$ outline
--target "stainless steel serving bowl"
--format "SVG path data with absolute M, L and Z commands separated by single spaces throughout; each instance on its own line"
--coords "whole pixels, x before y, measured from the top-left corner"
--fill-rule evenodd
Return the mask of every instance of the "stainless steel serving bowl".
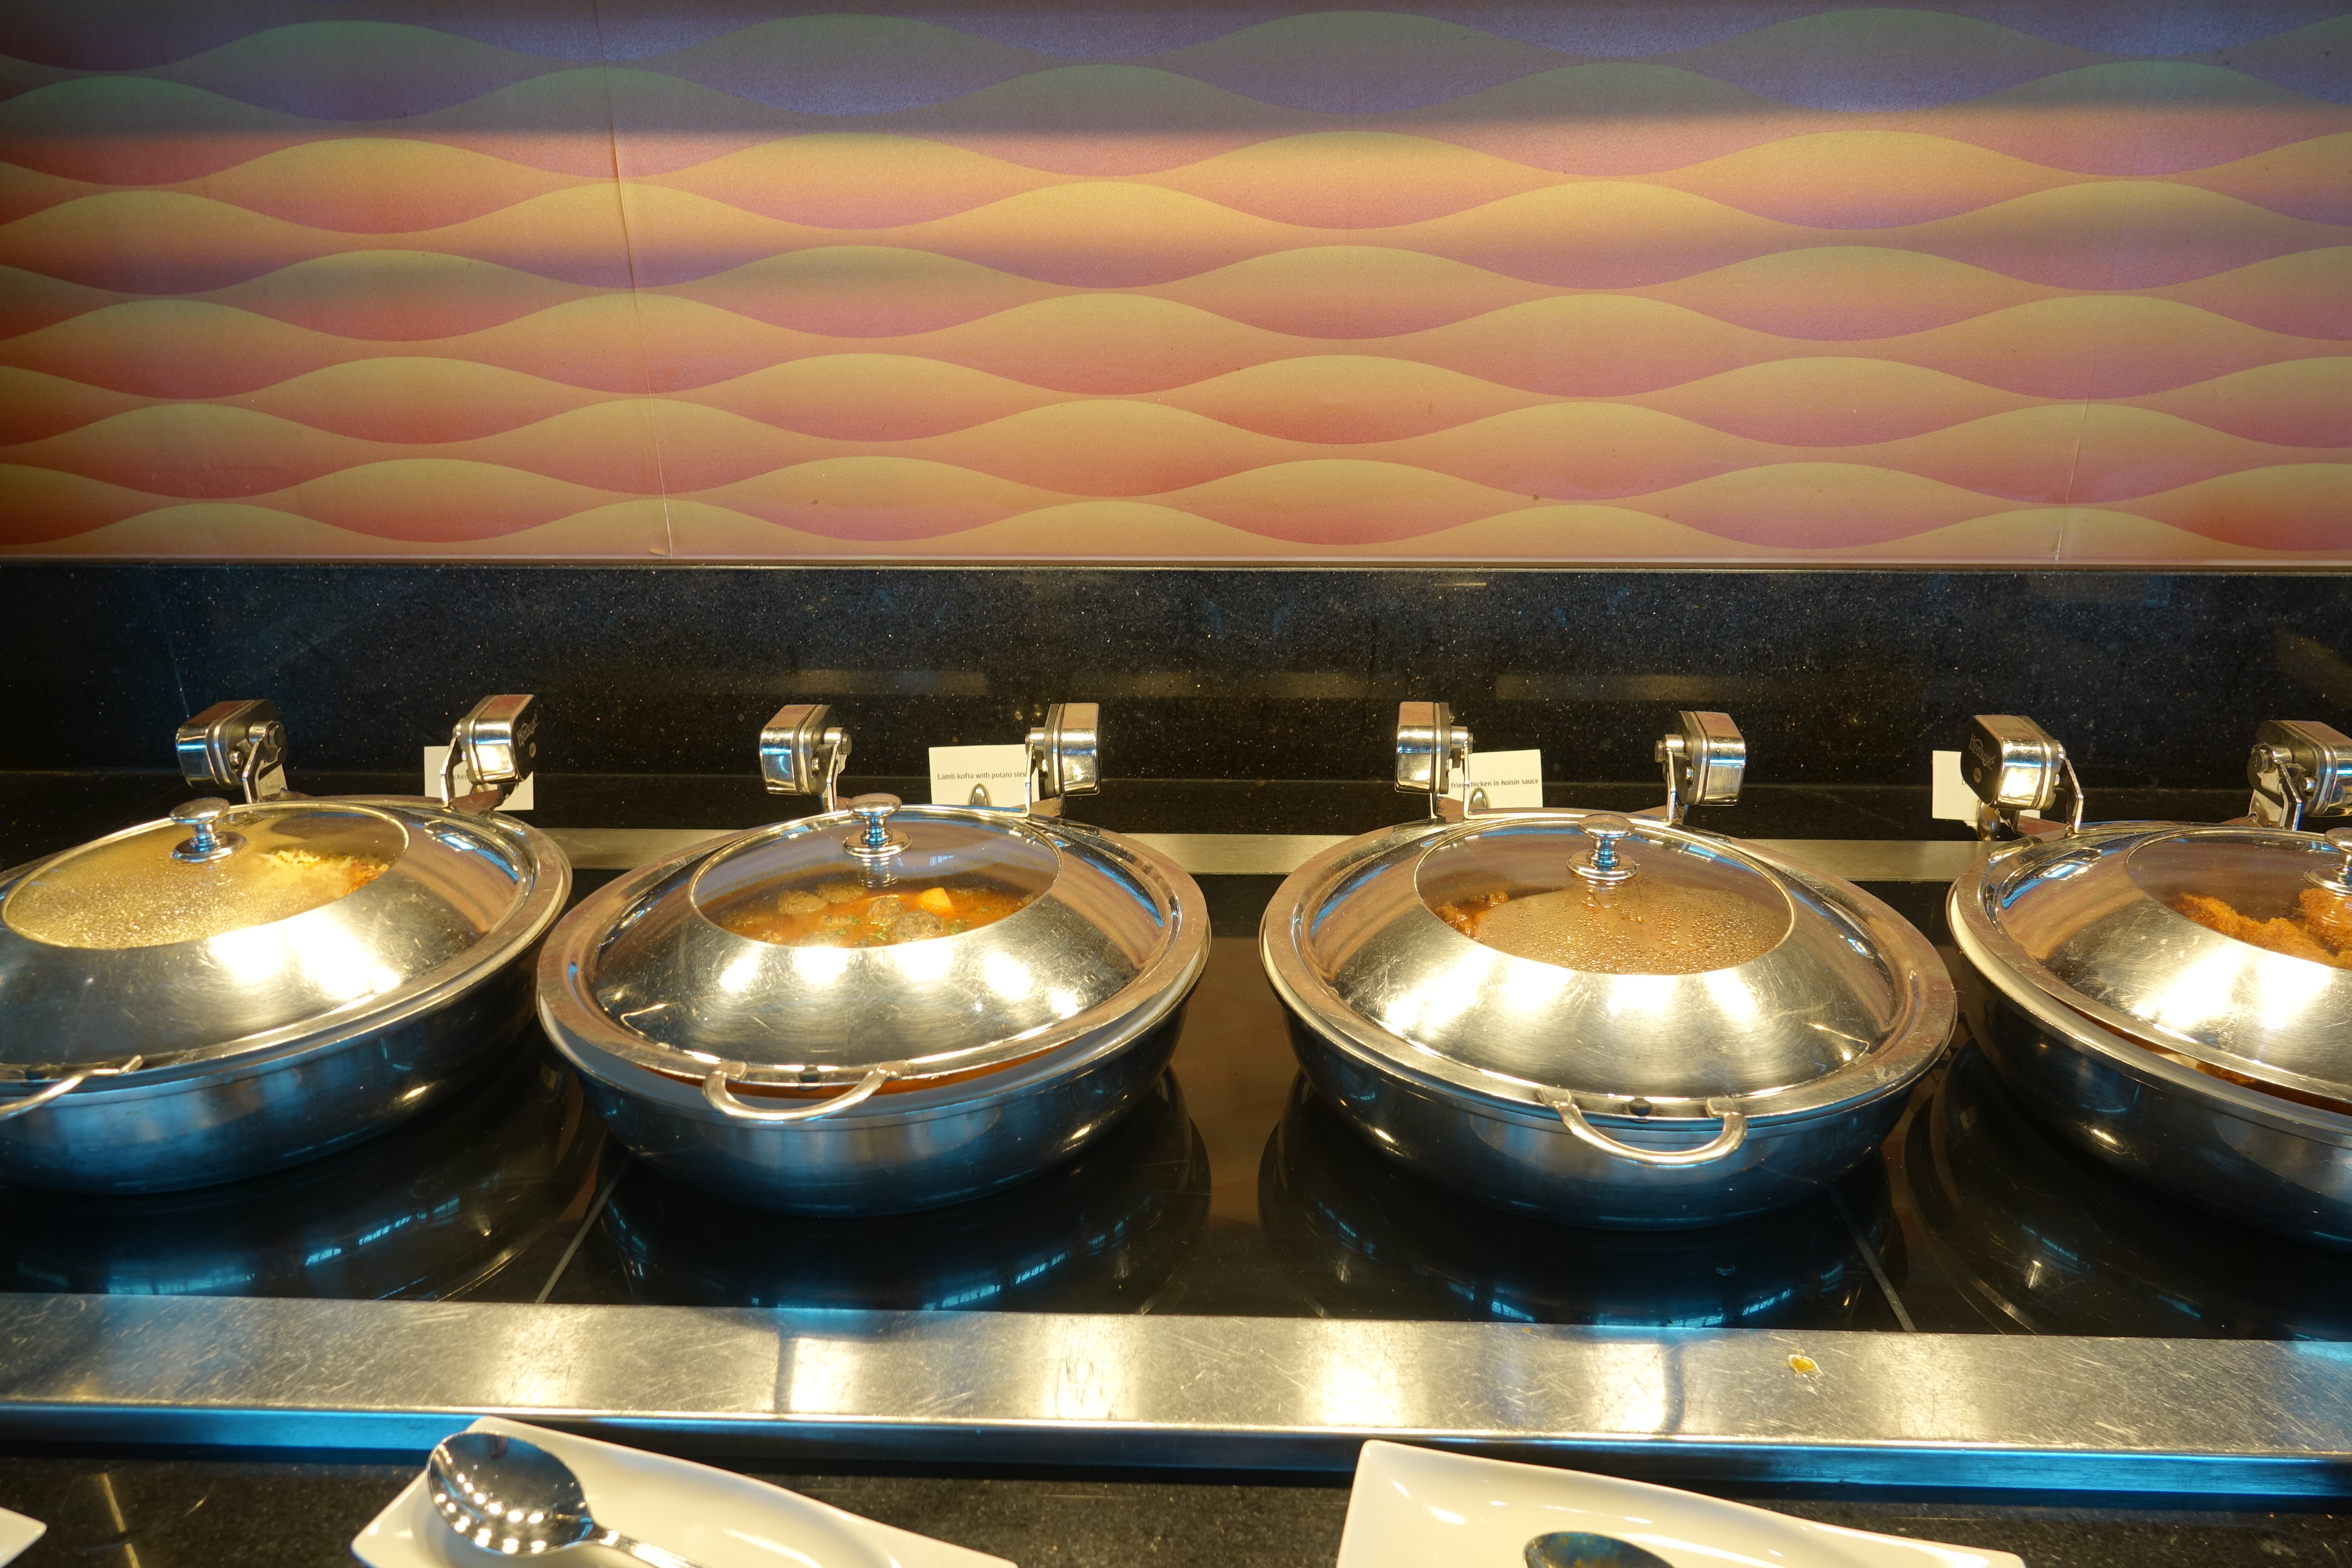
M 2283 918 L 2305 889 L 2339 881 L 2345 853 L 2315 835 L 2271 828 L 2121 823 L 1998 847 L 1954 886 L 1948 901 L 1955 942 L 1982 980 L 1980 1037 L 1990 1060 L 2032 1110 L 2095 1157 L 2201 1208 L 2300 1239 L 2352 1250 L 2352 971 L 2256 945 L 2201 924 L 2175 907 L 2188 894 L 2220 900 L 2251 919 Z
M 283 799 L 237 805 L 207 800 L 0 878 L 0 1181 L 117 1194 L 195 1187 L 256 1174 L 337 1150 L 426 1109 L 494 1060 L 529 1021 L 529 968 L 518 963 L 554 921 L 569 893 L 569 866 L 547 837 L 516 820 L 396 798 Z
M 1207 1154 L 1171 1073 L 1163 1072 L 1141 1095 L 1134 1110 L 1066 1162 L 1035 1179 L 971 1203 L 889 1215 L 814 1217 L 749 1209 L 645 1170 L 618 1184 L 599 1222 L 625 1277 L 630 1299 L 644 1304 L 901 1311 L 964 1310 L 1085 1312 L 1148 1310 L 1197 1247 L 1211 1205 Z
M 882 796 L 688 850 L 618 880 L 583 902 L 556 931 L 540 960 L 541 1017 L 619 1138 L 663 1171 L 747 1205 L 814 1215 L 898 1212 L 953 1203 L 1008 1186 L 1073 1154 L 1146 1097 L 1173 1049 L 1182 1004 L 1206 962 L 1208 925 L 1198 887 L 1180 869 L 1129 840 L 1055 817 L 982 808 L 905 805 Z M 738 930 L 734 910 L 780 909 L 836 890 L 889 896 L 961 881 L 1006 889 L 1027 902 L 1015 913 L 965 931 L 875 946 L 795 945 Z
M 1883 1167 L 1866 1161 L 1836 1187 L 1844 1207 L 1823 1197 L 1727 1226 L 1671 1230 L 1577 1231 L 1477 1202 L 1414 1175 L 1378 1153 L 1301 1080 L 1264 1153 L 1258 1181 L 1258 1213 L 1291 1276 L 1319 1311 L 1337 1317 L 1587 1323 L 1609 1328 L 1862 1327 L 1893 1321 L 1856 1242 L 1902 1273 L 1901 1237 Z
M 2042 1334 L 2331 1341 L 2352 1339 L 2352 1256 L 2282 1242 L 2267 1231 L 2187 1207 L 2166 1190 L 2094 1159 L 2026 1107 L 1975 1044 L 1959 1052 L 1929 1100 L 1911 1116 L 1905 1137 L 1904 1185 L 1915 1229 L 1911 1237 L 1988 1321 Z M 1975 1030 L 1977 1005 L 1962 975 L 1962 1000 Z
M 605 1167 L 621 1158 L 553 1054 L 529 1047 L 512 1050 L 444 1108 L 317 1161 L 248 1180 L 188 1191 L 137 1194 L 48 1194 L 0 1205 L 0 1290 L 121 1295 L 446 1299 L 484 1282 L 551 1234 L 569 1239 Z
M 1850 885 L 1754 848 L 1662 822 L 1545 810 L 1412 825 L 1352 840 L 1308 861 L 1275 895 L 1261 930 L 1261 952 L 1307 1076 L 1325 1098 L 1391 1159 L 1489 1202 L 1580 1225 L 1620 1227 L 1708 1226 L 1773 1209 L 1822 1190 L 1867 1155 L 1898 1118 L 1907 1091 L 1947 1045 L 1956 1013 L 1950 984 L 1930 943 L 1885 905 Z M 1774 912 L 1770 945 L 1732 965 L 1683 973 L 1596 973 L 1503 952 L 1455 930 L 1431 907 L 1475 880 L 1543 887 L 1599 842 L 1656 885 L 1724 891 Z

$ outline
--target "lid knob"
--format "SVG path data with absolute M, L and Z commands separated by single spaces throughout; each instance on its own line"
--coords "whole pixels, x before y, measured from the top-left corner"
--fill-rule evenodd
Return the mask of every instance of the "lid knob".
M 192 829 L 192 836 L 179 844 L 171 851 L 173 859 L 186 864 L 205 864 L 223 858 L 245 845 L 244 837 L 219 827 L 220 820 L 232 809 L 229 802 L 220 797 L 204 797 L 186 803 L 173 810 L 170 820 Z
M 859 835 L 842 841 L 850 855 L 869 862 L 885 860 L 900 853 L 909 842 L 905 836 L 888 829 L 888 818 L 902 805 L 899 797 L 887 794 L 871 794 L 852 798 L 844 808 L 859 823 Z
M 2330 893 L 2352 898 L 2352 827 L 2340 827 L 2329 831 L 2323 837 L 2328 847 L 2344 857 L 2343 862 L 2333 869 L 2332 874 L 2314 872 L 2306 879 Z
M 1637 875 L 1639 868 L 1619 860 L 1618 842 L 1635 836 L 1634 826 L 1625 816 L 1603 813 L 1586 818 L 1580 826 L 1583 833 L 1592 842 L 1593 847 L 1585 858 L 1570 866 L 1574 873 L 1584 881 L 1598 886 L 1615 886 Z

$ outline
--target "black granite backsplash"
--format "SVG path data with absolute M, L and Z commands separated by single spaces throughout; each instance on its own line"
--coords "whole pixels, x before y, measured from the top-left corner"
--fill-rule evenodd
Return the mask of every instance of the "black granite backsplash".
M 1121 778 L 1376 779 L 1384 775 L 1397 700 L 1448 700 L 1485 751 L 1541 745 L 1552 781 L 1648 779 L 1652 743 L 1674 708 L 1723 708 L 1744 727 L 1757 784 L 1920 784 L 1931 749 L 1954 747 L 1971 712 L 2024 711 L 2061 736 L 2091 787 L 2231 787 L 2261 719 L 2316 718 L 2352 729 L 2352 581 L 2339 574 L 1329 569 L 860 568 L 16 563 L 0 567 L 0 641 L 20 678 L 0 769 L 170 768 L 170 733 L 181 718 L 225 696 L 275 698 L 289 726 L 296 770 L 404 770 L 481 693 L 529 689 L 541 700 L 542 767 L 551 773 L 747 773 L 758 724 L 784 700 L 826 700 L 856 737 L 855 773 L 919 774 L 927 745 L 1016 740 L 1049 700 L 1103 703 L 1106 773 Z

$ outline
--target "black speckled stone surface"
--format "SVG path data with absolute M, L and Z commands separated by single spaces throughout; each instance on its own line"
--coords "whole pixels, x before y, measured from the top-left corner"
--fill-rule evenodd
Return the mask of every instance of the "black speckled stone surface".
M 1136 1564 L 1213 1564 L 1219 1568 L 1330 1568 L 1338 1552 L 1349 1495 L 1342 1481 L 1286 1484 L 1216 1479 L 753 1473 L 847 1510 L 1035 1568 L 1136 1568 Z M 47 1521 L 50 1531 L 18 1561 L 26 1568 L 319 1568 L 350 1562 L 349 1542 L 415 1473 L 413 1463 L 278 1461 L 0 1455 L 0 1504 Z M 2189 1500 L 2108 1500 L 2081 1507 L 2006 1506 L 1995 1500 L 1740 1498 L 1804 1518 L 1880 1532 L 2016 1553 L 2033 1568 L 2332 1568 L 2352 1555 L 2352 1521 L 2336 1512 L 2203 1509 Z
M 539 693 L 546 768 L 564 772 L 723 773 L 742 769 L 759 723 L 783 700 L 831 700 L 872 773 L 919 773 L 925 745 L 1017 739 L 1046 701 L 1103 702 L 1108 770 L 1133 777 L 1374 779 L 1382 776 L 1396 700 L 1449 700 L 1488 750 L 1542 745 L 1554 780 L 1647 778 L 1661 718 L 1675 707 L 1732 710 L 1748 732 L 1758 782 L 1915 784 L 1973 711 L 2026 711 L 2061 735 L 2092 785 L 2215 786 L 2239 779 L 2253 725 L 2267 716 L 2336 719 L 2352 699 L 2352 595 L 2342 574 L 1818 571 L 1451 571 L 1414 569 L 970 569 L 16 563 L 0 567 L 0 654 L 41 678 L 18 687 L 0 769 L 168 767 L 168 735 L 180 718 L 224 696 L 272 696 L 286 712 L 299 764 L 339 770 L 402 766 L 482 692 Z

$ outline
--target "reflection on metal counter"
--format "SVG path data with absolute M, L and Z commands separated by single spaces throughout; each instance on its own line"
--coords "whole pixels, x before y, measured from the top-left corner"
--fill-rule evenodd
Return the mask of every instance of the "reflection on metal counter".
M 1577 1323 L 1599 1326 L 1878 1328 L 1893 1326 L 1889 1309 L 1856 1245 L 1857 1233 L 1882 1258 L 1901 1248 L 1883 1165 L 1868 1161 L 1839 1188 L 1857 1225 L 1850 1231 L 1835 1203 L 1824 1196 L 1742 1222 L 1698 1229 L 1640 1232 L 1576 1229 L 1481 1205 L 1405 1171 L 1366 1148 L 1301 1079 L 1264 1156 L 1258 1178 L 1262 1224 L 1311 1301 L 1330 1316 Z
M 2340 1340 L 2352 1336 L 2352 1257 L 2279 1239 L 2189 1210 L 2155 1188 L 2128 1180 L 2068 1143 L 2018 1103 L 1978 1049 L 1967 1047 L 1908 1130 L 1903 1165 L 1926 1248 L 1979 1307 L 2032 1331 L 2053 1334 Z
M 194 1191 L 116 1197 L 0 1190 L 0 1289 L 49 1292 L 436 1299 L 476 1290 L 544 1237 L 564 1234 L 588 1208 L 611 1148 L 572 1074 L 543 1046 L 523 1052 L 459 1101 L 352 1150 L 278 1174 Z
M 604 1213 L 603 1228 L 625 1275 L 626 1298 L 646 1304 L 867 1309 L 1136 1312 L 1144 1310 L 1196 1248 L 1210 1203 L 1206 1153 L 1173 1076 L 1163 1073 L 1130 1116 L 1069 1163 L 1009 1192 L 950 1207 L 886 1217 L 793 1217 L 724 1203 L 639 1163 L 620 1182 Z M 597 1280 L 568 1276 L 557 1300 L 596 1291 Z

